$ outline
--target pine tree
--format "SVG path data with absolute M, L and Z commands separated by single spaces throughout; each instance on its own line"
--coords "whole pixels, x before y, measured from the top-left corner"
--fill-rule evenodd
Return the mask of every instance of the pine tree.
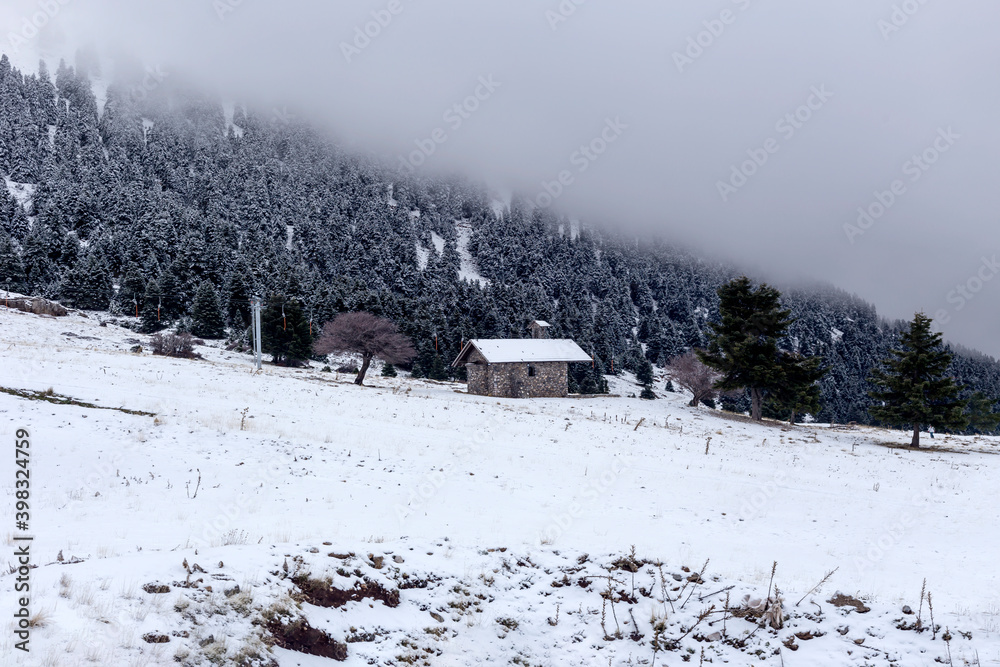
M 638 363 L 638 367 L 636 373 L 635 372 L 637 382 L 645 386 L 650 386 L 653 382 L 653 368 L 651 363 L 644 359 Z
M 22 293 L 27 291 L 24 266 L 19 253 L 12 240 L 9 236 L 0 234 L 0 288 Z
M 595 358 L 592 366 L 588 368 L 580 387 L 580 394 L 604 394 L 608 393 L 608 383 L 604 373 L 604 366 L 599 358 Z
M 790 424 L 794 424 L 797 416 L 805 414 L 816 415 L 820 410 L 821 391 L 818 382 L 827 371 L 821 367 L 821 357 L 805 357 L 795 354 L 786 354 L 780 360 L 783 378 L 782 383 L 768 394 L 765 406 L 770 415 L 780 419 L 787 419 Z
M 163 316 L 161 304 L 162 298 L 159 284 L 156 280 L 152 280 L 147 283 L 145 292 L 142 298 L 140 308 L 140 324 L 139 329 L 140 333 L 152 334 L 165 328 L 169 323 Z
M 645 384 L 641 393 L 639 397 L 646 400 L 654 400 L 658 398 L 651 388 L 650 384 Z
M 59 270 L 54 260 L 59 255 L 59 242 L 55 232 L 48 223 L 37 219 L 24 243 L 22 255 L 26 276 L 27 290 L 34 293 L 43 292 L 59 279 Z
M 440 353 L 435 353 L 430 367 L 428 373 L 428 378 L 431 379 L 441 381 L 446 381 L 450 379 L 449 365 Z
M 741 277 L 722 286 L 718 291 L 721 322 L 711 324 L 708 349 L 696 351 L 703 363 L 723 373 L 723 377 L 715 386 L 724 391 L 750 388 L 752 400 L 752 419 L 759 421 L 762 417 L 763 398 L 768 391 L 781 386 L 784 376 L 778 342 L 792 321 L 789 317 L 790 311 L 780 307 L 780 292 L 764 283 L 754 290 L 748 277 Z
M 312 337 L 309 332 L 309 325 L 300 302 L 276 295 L 270 297 L 261 315 L 261 328 L 262 350 L 272 356 L 273 363 L 280 365 L 300 365 L 312 355 Z
M 137 312 L 141 312 L 147 284 L 137 266 L 132 265 L 127 270 L 119 285 L 115 299 L 119 310 L 129 316 L 137 316 Z
M 997 401 L 990 399 L 985 393 L 977 391 L 973 394 L 968 403 L 969 429 L 976 433 L 991 434 L 995 433 L 1000 425 L 1000 412 L 993 411 Z
M 381 374 L 384 377 L 397 377 L 398 374 L 394 365 L 390 363 L 384 363 Z
M 250 277 L 244 272 L 249 270 L 241 266 L 240 270 L 232 271 L 228 277 L 225 288 L 226 314 L 228 323 L 231 328 L 240 330 L 248 328 L 251 322 L 251 310 L 249 302 L 254 293 L 252 289 Z
M 959 388 L 946 373 L 953 356 L 941 343 L 942 334 L 931 332 L 932 320 L 921 313 L 917 313 L 906 331 L 900 335 L 901 348 L 891 350 L 893 356 L 883 361 L 884 368 L 878 368 L 872 373 L 871 382 L 878 388 L 869 395 L 878 403 L 869 410 L 873 418 L 887 425 L 913 428 L 911 447 L 919 447 L 920 430 L 923 425 L 933 426 L 936 430 L 963 430 L 969 425 L 969 417 L 964 414 L 967 402 L 958 398 Z
M 225 333 L 223 317 L 218 295 L 213 284 L 207 280 L 202 282 L 196 293 L 192 309 L 192 333 L 196 336 L 209 339 L 216 339 L 224 337 Z
M 177 261 L 165 270 L 161 272 L 157 280 L 162 298 L 160 306 L 160 315 L 162 320 L 172 321 L 183 315 L 186 309 L 185 295 L 181 289 L 181 285 L 177 277 Z
M 60 290 L 60 296 L 65 299 L 74 307 L 86 310 L 106 310 L 109 306 L 114 289 L 110 274 L 102 259 L 92 254 L 88 254 L 77 261 L 75 265 L 64 277 Z

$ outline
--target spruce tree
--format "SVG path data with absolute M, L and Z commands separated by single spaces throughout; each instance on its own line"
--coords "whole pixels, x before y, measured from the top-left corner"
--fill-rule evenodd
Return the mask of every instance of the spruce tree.
M 102 259 L 92 255 L 86 255 L 78 260 L 74 266 L 64 277 L 60 291 L 60 296 L 65 299 L 74 307 L 85 310 L 106 310 L 110 303 L 113 292 L 113 283 L 109 272 Z
M 240 269 L 231 273 L 228 277 L 225 289 L 226 315 L 229 326 L 235 330 L 247 329 L 251 323 L 251 312 L 250 301 L 254 293 L 250 278 Z
M 273 363 L 280 365 L 300 365 L 312 355 L 312 337 L 309 331 L 309 325 L 299 301 L 275 295 L 270 297 L 261 315 L 261 327 L 262 351 L 271 355 Z
M 969 430 L 975 433 L 981 433 L 990 434 L 995 433 L 1000 424 L 1000 412 L 993 411 L 997 401 L 978 390 L 969 399 L 969 403 L 966 409 L 966 414 L 969 418 Z
M 440 353 L 436 353 L 431 357 L 431 362 L 427 370 L 427 377 L 432 380 L 445 381 L 450 378 L 448 366 Z
M 887 425 L 913 429 L 911 447 L 919 447 L 920 431 L 923 425 L 932 426 L 938 430 L 963 430 L 969 425 L 969 417 L 964 414 L 967 402 L 959 398 L 959 388 L 951 377 L 946 374 L 953 355 L 941 345 L 941 334 L 931 332 L 932 319 L 918 312 L 906 331 L 900 335 L 901 348 L 890 350 L 893 356 L 883 361 L 884 368 L 875 368 L 870 379 L 877 389 L 869 394 L 877 403 L 869 410 L 873 418 Z
M 969 400 L 967 412 L 970 420 L 969 429 L 976 433 L 991 434 L 995 433 L 1000 425 L 1000 412 L 994 412 L 995 401 L 982 392 L 976 391 Z
M 192 333 L 196 336 L 209 339 L 216 339 L 224 337 L 225 333 L 223 316 L 218 294 L 213 284 L 207 280 L 202 282 L 197 291 L 194 300 L 192 310 Z
M 9 236 L 0 234 L 0 288 L 22 293 L 27 291 L 24 266 L 19 253 L 12 240 Z
M 795 424 L 797 416 L 807 414 L 816 415 L 820 410 L 821 391 L 817 382 L 826 374 L 826 369 L 820 367 L 822 361 L 821 357 L 805 357 L 795 354 L 787 354 L 780 361 L 784 378 L 782 384 L 771 391 L 767 398 L 765 406 L 769 415 L 781 419 L 787 419 L 790 424 Z
M 580 394 L 604 394 L 608 393 L 608 383 L 604 373 L 605 367 L 599 358 L 595 358 L 592 366 L 588 368 L 585 376 L 580 386 Z
M 653 368 L 651 363 L 644 359 L 638 363 L 638 367 L 635 374 L 637 383 L 648 386 L 653 383 Z
M 764 283 L 754 290 L 748 277 L 740 277 L 718 288 L 721 322 L 710 323 L 709 344 L 707 350 L 698 350 L 697 354 L 703 363 L 721 372 L 724 376 L 715 386 L 725 392 L 749 387 L 752 399 L 752 418 L 759 421 L 762 417 L 763 400 L 767 392 L 782 385 L 784 375 L 778 341 L 792 322 L 789 311 L 780 307 L 780 292 Z
M 397 372 L 395 366 L 391 363 L 386 362 L 383 366 L 381 374 L 384 377 L 397 377 Z
M 166 328 L 168 321 L 163 317 L 162 308 L 160 307 L 161 297 L 159 282 L 152 280 L 146 284 L 146 289 L 140 303 L 140 320 L 139 333 L 151 334 Z
M 137 265 L 130 265 L 121 281 L 115 297 L 115 301 L 120 311 L 128 316 L 137 316 L 137 312 L 141 312 L 143 305 L 143 299 L 146 289 L 146 283 Z

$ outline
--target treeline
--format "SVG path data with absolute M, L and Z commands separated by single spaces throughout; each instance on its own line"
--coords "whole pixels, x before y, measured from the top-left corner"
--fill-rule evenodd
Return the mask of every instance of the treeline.
M 0 283 L 14 290 L 61 299 L 75 306 L 135 316 L 146 331 L 177 323 L 189 328 L 196 306 L 215 308 L 229 336 L 242 337 L 249 324 L 249 298 L 256 294 L 295 304 L 314 327 L 342 312 L 363 310 L 393 320 L 415 345 L 414 372 L 428 377 L 455 377 L 450 362 L 470 337 L 523 337 L 529 319 L 548 319 L 555 335 L 573 338 L 595 356 L 595 366 L 581 365 L 571 371 L 574 390 L 601 391 L 603 374 L 625 370 L 642 373 L 708 341 L 709 323 L 718 320 L 718 287 L 741 273 L 737 268 L 702 260 L 661 240 L 625 238 L 595 226 L 578 227 L 550 211 L 535 209 L 519 198 L 500 203 L 484 188 L 467 182 L 423 179 L 348 153 L 300 123 L 178 89 L 169 79 L 149 87 L 139 66 L 122 65 L 99 106 L 91 81 L 94 65 L 58 65 L 53 76 L 44 66 L 29 75 L 17 70 L 0 58 L 0 171 L 9 181 L 28 185 L 23 203 L 0 187 Z M 830 286 L 784 291 L 782 302 L 794 318 L 781 345 L 803 356 L 822 355 L 829 370 L 820 381 L 822 422 L 869 422 L 870 372 L 895 344 L 903 325 L 881 320 L 871 305 Z M 950 368 L 960 383 L 991 396 L 1000 396 L 1000 367 L 989 357 L 959 351 Z M 749 409 L 749 397 L 741 397 L 731 407 Z M 482 280 L 461 280 L 476 271 Z

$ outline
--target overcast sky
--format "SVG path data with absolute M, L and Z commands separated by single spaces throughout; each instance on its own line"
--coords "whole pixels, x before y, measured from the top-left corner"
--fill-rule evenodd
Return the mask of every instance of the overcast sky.
M 14 59 L 25 64 L 39 48 L 50 54 L 91 39 L 105 52 L 123 48 L 176 77 L 194 77 L 217 92 L 311 115 L 350 147 L 419 166 L 426 173 L 457 171 L 548 203 L 587 222 L 656 230 L 669 238 L 756 267 L 778 280 L 823 279 L 872 301 L 885 316 L 909 318 L 918 308 L 937 318 L 947 337 L 1000 357 L 1000 235 L 1000 162 L 1000 44 L 996 37 L 1000 5 L 986 0 L 674 0 L 670 2 L 589 0 L 360 0 L 334 3 L 317 0 L 184 0 L 145 2 L 101 0 L 5 0 L 0 10 L 1 50 L 12 51 L 11 35 L 29 36 Z M 35 35 L 26 21 L 44 25 Z

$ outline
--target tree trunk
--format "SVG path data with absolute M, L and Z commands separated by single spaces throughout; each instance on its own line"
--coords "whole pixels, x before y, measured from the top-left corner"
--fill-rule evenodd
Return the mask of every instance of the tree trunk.
M 789 423 L 790 427 L 795 425 L 796 413 L 797 412 L 793 411 L 792 412 L 789 419 Z
M 762 421 L 762 390 L 759 388 L 751 388 L 752 406 L 751 416 L 754 421 Z
M 695 396 L 688 404 L 689 407 L 698 407 L 698 403 L 699 403 L 697 396 Z
M 363 362 L 356 379 L 353 383 L 357 385 L 362 385 L 367 372 L 369 368 L 372 357 L 366 354 L 363 358 Z
M 919 448 L 920 436 L 920 424 L 913 424 L 913 434 L 911 442 L 911 446 L 914 448 Z

